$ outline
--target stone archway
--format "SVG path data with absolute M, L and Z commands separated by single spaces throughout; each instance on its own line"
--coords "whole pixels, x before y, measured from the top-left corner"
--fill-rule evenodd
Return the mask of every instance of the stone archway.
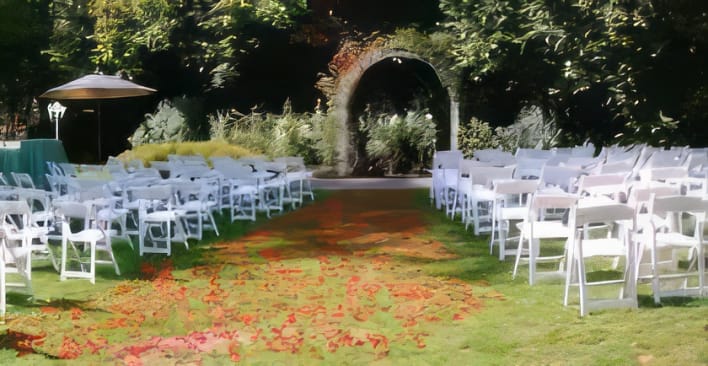
M 397 58 L 416 61 L 427 65 L 435 74 L 442 87 L 447 91 L 450 103 L 450 113 L 449 128 L 444 129 L 449 132 L 449 142 L 442 145 L 453 149 L 457 148 L 456 139 L 459 123 L 459 115 L 457 97 L 454 89 L 446 78 L 441 76 L 439 71 L 431 62 L 416 54 L 405 50 L 384 48 L 375 48 L 363 53 L 350 63 L 349 67 L 338 75 L 335 81 L 332 96 L 331 105 L 337 126 L 337 152 L 338 156 L 337 173 L 341 175 L 347 175 L 351 173 L 353 168 L 351 159 L 354 149 L 349 126 L 352 120 L 352 114 L 351 107 L 353 98 L 363 76 L 371 67 L 387 59 Z

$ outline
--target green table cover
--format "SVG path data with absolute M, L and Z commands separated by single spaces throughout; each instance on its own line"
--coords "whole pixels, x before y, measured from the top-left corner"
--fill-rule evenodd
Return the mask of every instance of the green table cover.
M 21 141 L 19 149 L 5 148 L 0 148 L 0 169 L 3 173 L 10 184 L 14 184 L 10 175 L 11 172 L 18 172 L 27 173 L 31 175 L 37 188 L 48 189 L 45 173 L 49 173 L 46 161 L 63 162 L 68 162 L 67 156 L 61 141 L 53 139 L 32 139 Z

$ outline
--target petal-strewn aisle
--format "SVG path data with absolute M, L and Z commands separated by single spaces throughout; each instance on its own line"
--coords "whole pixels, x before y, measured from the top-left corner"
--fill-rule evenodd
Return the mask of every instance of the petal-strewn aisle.
M 428 234 L 423 216 L 416 206 L 415 191 L 373 190 L 369 191 L 340 191 L 294 212 L 274 218 L 239 240 L 214 244 L 205 259 L 208 264 L 186 270 L 174 270 L 169 259 L 156 268 L 146 265 L 143 269 L 147 280 L 126 281 L 91 301 L 70 306 L 41 308 L 34 316 L 18 316 L 8 321 L 11 336 L 4 339 L 21 353 L 45 355 L 49 358 L 76 359 L 91 362 L 124 362 L 130 364 L 221 364 L 230 360 L 251 363 L 283 361 L 287 364 L 328 364 L 345 360 L 353 364 L 366 364 L 377 361 L 398 363 L 403 359 L 441 350 L 428 348 L 430 343 L 443 344 L 450 330 L 483 309 L 485 302 L 503 299 L 502 295 L 490 290 L 478 295 L 469 283 L 425 275 L 421 269 L 422 264 L 455 257 Z

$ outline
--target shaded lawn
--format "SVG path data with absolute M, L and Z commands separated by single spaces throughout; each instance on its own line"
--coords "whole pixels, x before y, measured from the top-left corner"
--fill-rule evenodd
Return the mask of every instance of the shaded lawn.
M 615 365 L 619 364 L 692 365 L 708 364 L 708 301 L 678 298 L 663 307 L 653 307 L 647 286 L 643 285 L 640 310 L 607 310 L 579 319 L 577 306 L 562 307 L 562 282 L 546 282 L 529 288 L 523 271 L 519 279 L 511 280 L 511 261 L 501 262 L 488 254 L 487 237 L 476 238 L 429 206 L 425 190 L 414 191 L 351 191 L 319 193 L 317 202 L 283 216 L 254 223 L 222 224 L 222 237 L 208 239 L 186 251 L 177 243 L 172 258 L 156 255 L 140 258 L 125 244 L 115 246 L 125 281 L 115 275 L 110 267 L 102 268 L 95 286 L 80 280 L 60 281 L 49 265 L 34 272 L 34 299 L 13 293 L 0 354 L 0 363 L 63 363 L 65 359 L 89 363 L 167 364 L 186 363 L 221 364 L 238 361 L 244 364 L 388 364 L 434 365 L 445 364 L 542 364 Z

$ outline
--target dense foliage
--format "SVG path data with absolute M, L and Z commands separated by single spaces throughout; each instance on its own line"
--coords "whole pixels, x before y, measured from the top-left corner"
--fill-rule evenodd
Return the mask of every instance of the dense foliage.
M 329 115 L 319 111 L 299 113 L 293 111 L 290 103 L 286 101 L 281 114 L 265 113 L 254 109 L 247 115 L 234 110 L 223 110 L 209 115 L 210 127 L 210 139 L 225 141 L 248 149 L 258 154 L 271 157 L 288 156 L 302 156 L 307 164 L 315 164 L 334 165 L 336 161 L 336 137 L 335 124 Z
M 421 172 L 432 163 L 432 158 L 435 148 L 436 125 L 432 115 L 425 110 L 406 111 L 405 115 L 395 115 L 382 114 L 373 119 L 369 118 L 360 120 L 359 128 L 362 133 L 366 134 L 366 140 L 365 149 L 369 158 L 373 159 L 369 169 L 382 170 L 389 174 L 400 173 Z
M 707 79 L 703 69 L 706 62 L 706 32 L 708 28 L 707 3 L 692 1 L 635 0 L 619 1 L 570 0 L 560 1 L 535 0 L 481 1 L 441 0 L 441 7 L 448 16 L 447 29 L 458 37 L 453 52 L 458 67 L 464 70 L 478 100 L 487 101 L 493 98 L 515 99 L 520 102 L 513 109 L 518 110 L 525 104 L 538 105 L 554 114 L 570 143 L 590 138 L 598 143 L 621 142 L 646 142 L 663 145 L 688 143 L 704 145 L 708 132 L 708 125 L 705 121 L 707 107 L 705 103 Z
M 0 54 L 0 123 L 37 121 L 40 110 L 34 98 L 50 87 L 93 71 L 124 75 L 160 90 L 156 100 L 187 98 L 182 111 L 190 134 L 185 139 L 209 138 L 209 116 L 220 110 L 241 109 L 267 102 L 266 112 L 278 111 L 288 97 L 298 113 L 315 106 L 318 95 L 314 85 L 332 57 L 347 59 L 341 51 L 354 40 L 383 39 L 388 47 L 406 49 L 441 67 L 437 71 L 461 103 L 461 121 L 481 120 L 494 129 L 512 124 L 523 107 L 538 106 L 561 131 L 556 141 L 567 144 L 591 140 L 596 144 L 646 142 L 657 145 L 680 144 L 704 145 L 708 137 L 708 81 L 705 74 L 708 21 L 708 2 L 685 0 L 438 0 L 426 0 L 396 11 L 405 1 L 376 2 L 296 0 L 218 0 L 196 1 L 137 0 L 0 0 L 0 48 L 13 51 Z M 263 82 L 257 73 L 269 73 L 269 82 Z M 306 61 L 290 66 L 298 57 Z M 295 93 L 294 84 L 305 85 Z

